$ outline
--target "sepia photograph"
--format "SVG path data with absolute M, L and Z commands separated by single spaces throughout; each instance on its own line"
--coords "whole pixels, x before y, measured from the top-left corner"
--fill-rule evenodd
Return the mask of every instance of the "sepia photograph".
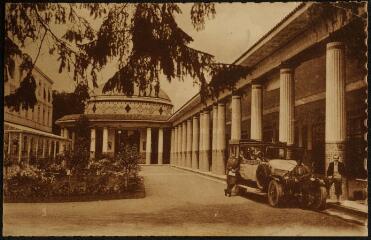
M 367 151 L 368 67 L 368 1 L 340 2 L 192 2 L 182 3 L 160 2 L 95 2 L 91 3 L 65 2 L 6 2 L 2 4 L 3 13 L 3 176 L 2 237 L 81 236 L 109 237 L 144 236 L 226 236 L 279 236 L 297 237 L 306 236 L 368 236 L 368 156 Z

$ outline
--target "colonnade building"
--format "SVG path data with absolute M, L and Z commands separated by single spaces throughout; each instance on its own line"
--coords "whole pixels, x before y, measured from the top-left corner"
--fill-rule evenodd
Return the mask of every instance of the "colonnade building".
M 135 94 L 131 97 L 120 95 L 97 95 L 90 100 L 85 113 L 91 119 L 91 151 L 92 155 L 104 152 L 115 153 L 119 142 L 131 137 L 137 141 L 145 163 L 169 163 L 173 166 L 224 175 L 228 150 L 228 140 L 249 139 L 272 142 L 280 142 L 304 148 L 304 163 L 312 168 L 315 173 L 324 175 L 330 161 L 335 154 L 344 162 L 348 172 L 344 187 L 345 198 L 357 198 L 359 191 L 363 190 L 367 184 L 367 163 L 365 134 L 367 129 L 364 124 L 367 117 L 366 112 L 367 72 L 365 68 L 367 48 L 365 44 L 366 34 L 365 15 L 367 10 L 360 8 L 351 16 L 343 14 L 342 9 L 328 5 L 309 2 L 301 4 L 283 19 L 251 47 L 233 62 L 237 64 L 250 67 L 252 71 L 246 77 L 238 80 L 233 91 L 226 89 L 221 91 L 217 100 L 209 98 L 203 103 L 198 93 L 173 114 L 170 99 L 161 91 L 162 96 L 156 96 Z M 56 122 L 64 129 L 71 128 L 77 116 L 66 116 Z
M 4 147 L 3 152 L 4 158 L 9 160 L 8 164 L 35 164 L 56 158 L 57 154 L 62 152 L 62 150 L 71 146 L 71 140 L 62 137 L 52 133 L 52 117 L 53 109 L 52 100 L 53 102 L 52 89 L 53 81 L 47 76 L 37 67 L 35 66 L 32 72 L 36 82 L 36 93 L 37 103 L 33 108 L 23 109 L 22 107 L 18 110 L 4 105 L 4 133 L 3 137 Z M 4 83 L 4 96 L 11 94 L 19 87 L 21 82 L 27 73 L 20 68 L 21 60 L 19 56 L 14 58 L 15 63 L 14 70 L 4 69 L 7 79 Z

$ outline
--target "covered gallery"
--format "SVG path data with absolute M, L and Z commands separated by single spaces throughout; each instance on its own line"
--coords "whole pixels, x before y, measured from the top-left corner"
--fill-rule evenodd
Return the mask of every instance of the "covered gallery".
M 360 8 L 353 14 L 344 14 L 343 9 L 338 8 L 333 4 L 308 3 L 302 3 L 234 62 L 252 68 L 251 74 L 237 82 L 235 93 L 226 89 L 221 94 L 218 101 L 208 100 L 206 106 L 202 104 L 199 95 L 195 96 L 171 116 L 172 130 L 172 164 L 218 174 L 225 174 L 226 148 L 229 140 L 242 138 L 278 142 L 303 147 L 305 163 L 313 167 L 313 171 L 318 174 L 324 174 L 329 162 L 336 153 L 345 164 L 348 174 L 343 187 L 346 198 L 356 198 L 359 191 L 367 186 L 366 154 L 365 150 L 366 144 L 364 136 L 366 129 L 364 122 L 367 118 L 365 111 L 367 107 L 365 102 L 367 89 L 366 76 L 365 13 L 366 9 Z

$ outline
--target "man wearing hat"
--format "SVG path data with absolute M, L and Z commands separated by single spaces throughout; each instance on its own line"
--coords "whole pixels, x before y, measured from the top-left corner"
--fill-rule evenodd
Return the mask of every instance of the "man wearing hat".
M 339 203 L 340 197 L 342 194 L 342 177 L 345 173 L 345 168 L 343 163 L 339 161 L 339 157 L 336 153 L 333 157 L 333 161 L 329 163 L 329 165 L 327 171 L 327 176 L 330 181 L 330 183 L 328 187 L 328 192 L 331 187 L 333 183 L 335 187 L 335 194 L 337 198 L 337 202 Z

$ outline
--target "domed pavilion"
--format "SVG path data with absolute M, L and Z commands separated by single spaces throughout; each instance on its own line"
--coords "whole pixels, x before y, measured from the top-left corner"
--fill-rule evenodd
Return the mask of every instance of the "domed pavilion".
M 91 130 L 91 143 L 90 150 L 91 158 L 96 158 L 100 157 L 104 154 L 115 156 L 124 145 L 129 144 L 135 144 L 139 147 L 139 151 L 141 156 L 141 163 L 152 164 L 162 164 L 169 163 L 170 159 L 170 145 L 171 125 L 167 120 L 171 117 L 173 106 L 169 97 L 162 89 L 150 86 L 142 92 L 136 86 L 131 96 L 126 95 L 121 92 L 113 91 L 103 93 L 103 84 L 97 88 L 95 88 L 85 107 L 84 115 L 89 119 L 89 127 Z M 61 127 L 61 136 L 72 139 L 72 145 L 74 145 L 75 138 L 74 127 L 77 121 L 82 114 L 74 114 L 64 116 L 55 122 Z

